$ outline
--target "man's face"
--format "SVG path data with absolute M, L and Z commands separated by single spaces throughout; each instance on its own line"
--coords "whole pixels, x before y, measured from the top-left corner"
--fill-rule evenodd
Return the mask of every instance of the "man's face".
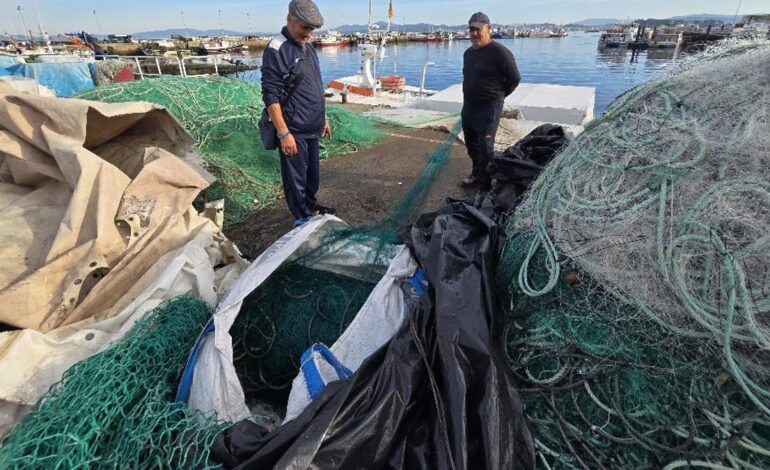
M 290 34 L 300 45 L 304 45 L 312 36 L 315 28 L 309 25 L 303 21 L 293 17 L 290 14 L 287 19 L 287 28 Z
M 485 45 L 491 40 L 490 27 L 489 25 L 483 25 L 482 28 L 478 28 L 472 27 L 469 28 L 469 36 L 471 40 L 473 47 L 480 47 Z

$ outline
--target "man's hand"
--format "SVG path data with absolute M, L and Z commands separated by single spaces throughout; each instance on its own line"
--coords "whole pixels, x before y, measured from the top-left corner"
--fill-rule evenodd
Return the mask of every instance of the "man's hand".
M 293 156 L 297 154 L 297 147 L 296 142 L 292 134 L 289 134 L 280 140 L 280 144 L 282 153 L 287 156 Z
M 322 134 L 322 137 L 326 137 L 331 138 L 332 136 L 332 130 L 330 125 L 329 124 L 328 120 L 326 120 Z

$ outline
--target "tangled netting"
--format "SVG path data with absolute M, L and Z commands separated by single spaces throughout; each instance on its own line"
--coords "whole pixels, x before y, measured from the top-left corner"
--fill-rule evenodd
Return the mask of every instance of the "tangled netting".
M 199 143 L 199 149 L 212 173 L 219 180 L 200 194 L 199 203 L 225 198 L 225 227 L 243 222 L 258 210 L 274 202 L 280 185 L 280 164 L 277 151 L 268 151 L 262 146 L 257 125 L 263 106 L 260 86 L 243 80 L 219 77 L 203 78 L 162 77 L 133 82 L 113 84 L 79 94 L 78 98 L 109 102 L 147 101 L 165 106 Z M 326 112 L 333 130 L 333 138 L 321 140 L 321 159 L 367 148 L 380 139 L 381 135 L 370 120 L 330 105 Z
M 149 466 L 168 468 L 199 468 L 208 466 L 208 451 L 215 436 L 230 425 L 172 403 L 180 375 L 192 346 L 211 314 L 204 303 L 184 296 L 161 307 L 140 322 L 122 339 L 103 352 L 74 366 L 9 436 L 0 451 L 0 468 L 139 468 Z M 426 168 L 415 185 L 400 201 L 385 222 L 372 229 L 347 228 L 331 231 L 272 273 L 264 283 L 247 297 L 230 332 L 233 339 L 234 363 L 250 407 L 273 411 L 278 400 L 285 398 L 292 380 L 297 375 L 301 353 L 318 341 L 331 346 L 355 317 L 379 280 L 385 274 L 399 244 L 396 229 L 411 222 L 431 185 L 448 161 L 452 145 L 460 128 L 459 124 L 442 145 L 427 158 Z
M 121 60 L 103 60 L 93 63 L 92 74 L 96 86 L 104 86 L 112 84 L 117 75 L 119 74 L 128 67 L 132 67 L 132 63 Z
M 271 391 L 287 391 L 299 370 L 299 359 L 306 349 L 318 342 L 331 346 L 347 327 L 361 308 L 376 284 L 385 272 L 394 253 L 394 247 L 401 243 L 396 234 L 397 230 L 410 224 L 419 213 L 430 187 L 450 159 L 452 147 L 462 126 L 459 121 L 452 131 L 437 149 L 428 156 L 425 168 L 415 183 L 382 221 L 369 228 L 347 228 L 335 230 L 323 236 L 318 246 L 277 270 L 259 287 L 247 297 L 230 332 L 234 343 L 234 363 L 248 400 L 259 403 Z M 355 260 L 355 277 L 334 273 L 339 258 Z M 311 269 L 312 266 L 331 266 L 329 269 Z
M 397 229 L 407 226 L 414 221 L 421 212 L 429 190 L 442 170 L 446 167 L 459 134 L 462 129 L 462 121 L 458 120 L 446 138 L 427 159 L 426 166 L 422 173 L 406 194 L 396 203 L 391 211 L 379 225 L 380 230 Z
M 104 351 L 73 366 L 14 430 L 0 448 L 0 468 L 84 469 L 89 468 L 202 468 L 207 466 L 209 448 L 214 439 L 226 426 L 172 402 L 185 361 L 195 339 L 210 316 L 210 309 L 204 302 L 190 297 L 179 297 L 160 306 L 138 322 L 126 336 Z
M 499 266 L 499 287 L 510 299 L 510 315 L 502 336 L 511 367 L 519 378 L 526 413 L 531 422 L 543 467 L 614 468 L 703 466 L 713 468 L 770 468 L 770 181 L 770 42 L 736 43 L 711 50 L 668 75 L 641 86 L 620 97 L 545 169 L 508 223 L 508 241 Z
M 316 343 L 332 345 L 355 317 L 375 286 L 371 283 L 325 271 L 307 268 L 297 263 L 292 263 L 277 270 L 259 287 L 246 298 L 231 331 L 233 339 L 234 363 L 248 400 L 253 400 L 264 390 L 288 390 L 299 369 L 299 359 L 304 351 Z

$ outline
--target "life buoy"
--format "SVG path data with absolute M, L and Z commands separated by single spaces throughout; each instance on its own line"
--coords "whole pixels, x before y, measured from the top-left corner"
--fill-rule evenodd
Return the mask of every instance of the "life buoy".
M 403 89 L 405 86 L 405 77 L 396 75 L 392 75 L 388 76 L 383 76 L 378 79 L 382 85 L 383 89 Z

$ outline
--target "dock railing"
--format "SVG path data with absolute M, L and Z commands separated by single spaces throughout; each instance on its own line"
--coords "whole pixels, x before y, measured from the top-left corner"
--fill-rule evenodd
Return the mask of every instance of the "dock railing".
M 187 70 L 186 63 L 195 60 L 203 60 L 207 63 L 213 65 L 214 70 L 214 74 L 219 75 L 219 66 L 222 59 L 214 55 L 173 57 L 165 56 L 129 56 L 107 55 L 95 56 L 95 60 L 104 60 L 115 59 L 133 62 L 136 67 L 136 71 L 134 73 L 139 75 L 142 80 L 146 77 L 156 77 L 163 76 L 162 65 L 176 65 L 179 72 L 178 75 L 183 77 L 200 76 L 208 76 L 208 73 L 196 74 L 188 74 Z M 154 63 L 157 73 L 144 71 L 143 67 L 152 67 Z

